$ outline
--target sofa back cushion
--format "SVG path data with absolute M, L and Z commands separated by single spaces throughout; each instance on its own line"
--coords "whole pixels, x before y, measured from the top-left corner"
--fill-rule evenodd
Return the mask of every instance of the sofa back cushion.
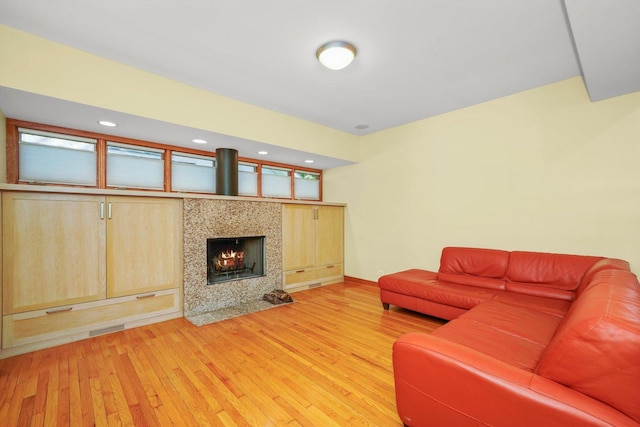
M 635 275 L 628 271 L 609 269 L 595 274 L 591 282 L 573 303 L 550 343 L 545 350 L 536 369 L 538 374 L 610 405 L 640 423 L 640 286 Z
M 601 257 L 533 252 L 513 251 L 510 255 L 506 276 L 507 282 L 530 285 L 540 288 L 543 293 L 545 288 L 549 288 L 562 291 L 575 292 L 583 277 L 590 267 L 603 258 Z
M 509 261 L 509 252 L 500 250 L 471 248 L 451 247 L 447 247 L 442 250 L 440 266 L 438 273 L 438 280 L 452 283 L 504 290 L 505 286 L 504 276 L 507 270 L 507 266 Z

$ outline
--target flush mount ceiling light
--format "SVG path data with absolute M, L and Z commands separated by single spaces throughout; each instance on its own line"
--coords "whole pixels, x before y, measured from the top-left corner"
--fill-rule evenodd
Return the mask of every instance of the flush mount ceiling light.
M 101 120 L 97 123 L 103 126 L 110 127 L 116 127 L 117 125 L 116 123 L 109 121 L 103 120 Z
M 320 63 L 331 70 L 340 70 L 346 68 L 354 59 L 357 53 L 356 48 L 350 43 L 343 41 L 331 41 L 320 46 L 316 51 L 316 55 Z
M 206 144 L 207 142 L 206 140 L 202 139 L 194 139 L 191 141 L 197 144 Z

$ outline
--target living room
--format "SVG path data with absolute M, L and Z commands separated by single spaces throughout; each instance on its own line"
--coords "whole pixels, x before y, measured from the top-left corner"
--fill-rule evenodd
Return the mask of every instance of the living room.
M 349 164 L 323 171 L 323 201 L 345 203 L 345 276 L 373 283 L 382 275 L 415 267 L 436 271 L 443 246 L 463 246 L 605 256 L 627 260 L 635 272 L 640 264 L 640 249 L 636 243 L 640 224 L 640 146 L 640 91 L 592 102 L 584 80 L 579 74 L 523 91 L 369 134 L 358 136 L 227 98 L 112 61 L 6 26 L 0 26 L 0 86 L 162 121 L 166 121 L 340 159 Z M 355 294 L 373 305 L 364 312 L 383 311 L 378 302 L 363 290 Z M 413 328 L 419 323 L 412 313 L 393 312 L 406 317 L 405 327 Z M 347 285 L 339 291 L 320 290 L 332 300 L 350 289 Z M 5 177 L 6 158 L 0 164 L 0 176 Z M 36 388 L 36 379 L 24 387 Z M 429 326 L 429 319 L 419 318 Z

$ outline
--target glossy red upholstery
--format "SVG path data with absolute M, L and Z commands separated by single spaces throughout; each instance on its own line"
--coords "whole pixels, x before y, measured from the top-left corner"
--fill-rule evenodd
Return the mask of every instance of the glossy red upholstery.
M 592 426 L 640 426 L 640 284 L 625 261 L 598 257 L 460 248 L 444 248 L 439 273 L 414 271 L 397 273 L 379 281 L 382 301 L 407 303 L 430 315 L 446 314 L 451 321 L 430 334 L 412 333 L 400 337 L 393 346 L 393 362 L 398 412 L 403 423 L 410 426 L 488 425 L 495 426 Z M 486 274 L 492 285 L 501 280 L 505 283 L 504 289 L 485 285 L 482 274 Z M 448 298 L 442 295 L 448 288 L 453 294 Z M 402 281 L 408 277 L 414 278 L 408 285 Z

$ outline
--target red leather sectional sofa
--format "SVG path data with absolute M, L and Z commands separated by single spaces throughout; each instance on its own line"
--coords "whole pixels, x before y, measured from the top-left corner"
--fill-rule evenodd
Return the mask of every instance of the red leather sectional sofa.
M 393 362 L 398 413 L 403 423 L 409 426 L 640 426 L 640 284 L 625 261 L 600 257 L 451 247 L 443 249 L 439 271 L 410 270 L 380 277 L 379 283 L 381 300 L 385 309 L 391 304 L 451 321 L 429 334 L 412 332 L 401 337 L 393 345 Z

